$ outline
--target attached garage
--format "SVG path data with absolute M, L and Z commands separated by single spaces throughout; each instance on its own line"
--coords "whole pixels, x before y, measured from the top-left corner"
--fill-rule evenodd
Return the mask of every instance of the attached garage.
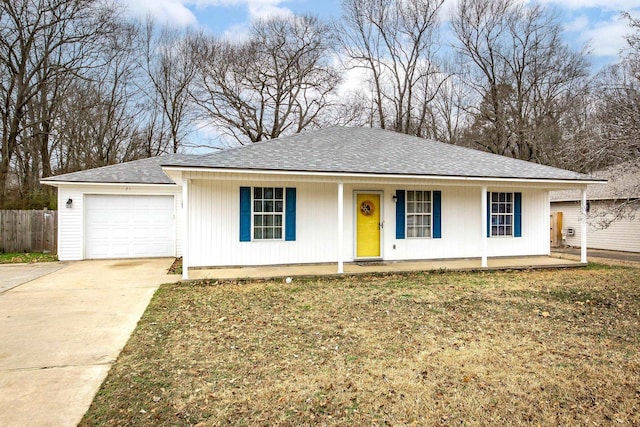
M 85 259 L 154 257 L 173 256 L 175 252 L 175 226 L 174 197 L 161 195 L 85 195 Z
M 172 154 L 56 176 L 43 179 L 43 183 L 57 187 L 58 197 L 58 258 L 63 261 L 72 260 L 162 257 L 176 257 L 182 255 L 182 188 L 163 172 L 160 163 L 169 160 L 178 161 L 192 157 L 192 155 Z

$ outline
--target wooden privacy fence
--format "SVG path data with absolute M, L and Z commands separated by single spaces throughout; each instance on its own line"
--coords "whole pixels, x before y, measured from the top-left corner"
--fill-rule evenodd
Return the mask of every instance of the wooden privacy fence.
M 57 211 L 43 210 L 0 210 L 0 253 L 24 252 L 57 253 Z

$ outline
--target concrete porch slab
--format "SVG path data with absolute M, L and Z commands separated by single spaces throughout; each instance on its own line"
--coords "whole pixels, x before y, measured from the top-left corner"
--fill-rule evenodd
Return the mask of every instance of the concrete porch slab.
M 487 270 L 579 267 L 586 265 L 577 261 L 548 256 L 530 256 L 522 257 L 489 258 L 488 262 L 489 268 L 481 269 L 481 262 L 480 258 L 445 260 L 411 261 L 396 262 L 386 261 L 378 263 L 345 263 L 344 267 L 345 275 L 372 273 L 384 273 L 443 270 L 454 271 Z M 207 268 L 197 269 L 193 268 L 189 269 L 189 280 L 209 279 L 218 280 L 257 278 L 295 277 L 312 276 L 330 276 L 337 275 L 337 263 L 324 263 L 319 264 L 263 266 L 255 267 Z

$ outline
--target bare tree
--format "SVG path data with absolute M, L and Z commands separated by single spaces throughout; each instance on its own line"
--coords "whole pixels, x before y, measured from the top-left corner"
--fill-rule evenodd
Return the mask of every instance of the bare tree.
M 191 50 L 195 55 L 198 72 L 192 95 L 203 116 L 224 134 L 241 143 L 256 142 L 277 137 L 286 133 L 295 133 L 316 125 L 330 102 L 330 95 L 335 89 L 339 81 L 338 73 L 331 64 L 329 55 L 331 44 L 328 27 L 315 17 L 303 16 L 288 18 L 275 18 L 254 23 L 248 41 L 235 43 L 202 36 L 191 38 Z
M 0 151 L 0 206 L 5 204 L 8 184 L 11 176 L 11 166 L 17 151 L 23 147 L 27 148 L 18 160 L 24 164 L 21 172 L 38 175 L 41 167 L 46 177 L 52 171 L 49 163 L 50 137 L 57 112 L 60 98 L 64 93 L 68 79 L 80 75 L 81 71 L 95 65 L 97 42 L 111 30 L 113 11 L 96 0 L 12 0 L 0 2 L 0 132 L 1 136 Z M 37 171 L 27 168 L 25 163 L 37 158 L 40 164 Z M 33 149 L 38 146 L 37 154 Z
M 139 62 L 146 74 L 146 82 L 142 84 L 142 88 L 146 93 L 151 108 L 148 109 L 150 114 L 149 119 L 157 128 L 148 128 L 162 139 L 166 133 L 169 138 L 169 151 L 176 153 L 183 144 L 185 136 L 188 132 L 188 120 L 192 111 L 191 105 L 190 88 L 196 74 L 196 68 L 188 41 L 191 37 L 188 32 L 177 28 L 165 27 L 157 28 L 152 19 L 148 18 L 141 32 L 141 46 L 142 54 Z M 160 113 L 160 117 L 156 117 L 155 113 Z
M 144 148 L 135 145 L 135 137 L 141 124 L 140 91 L 134 83 L 137 72 L 135 59 L 137 28 L 122 21 L 112 33 L 103 37 L 101 42 L 100 65 L 84 73 L 83 78 L 73 80 L 65 98 L 55 134 L 57 145 L 56 159 L 58 163 L 58 173 L 112 164 L 145 156 Z
M 438 47 L 439 13 L 444 0 L 343 0 L 343 19 L 336 23 L 336 33 L 342 48 L 348 59 L 345 64 L 347 68 L 359 68 L 367 71 L 372 94 L 372 104 L 376 120 L 375 125 L 408 134 L 423 135 L 429 126 L 429 105 L 448 76 L 438 67 L 436 57 Z
M 461 0 L 451 22 L 453 31 L 457 39 L 457 51 L 474 65 L 467 81 L 480 99 L 475 115 L 476 120 L 467 135 L 476 145 L 490 152 L 542 163 L 553 163 L 553 153 L 563 143 L 560 125 L 563 115 L 572 104 L 572 96 L 579 94 L 586 81 L 588 66 L 584 53 L 571 50 L 561 39 L 562 28 L 558 19 L 552 12 L 537 4 L 529 5 L 513 0 Z

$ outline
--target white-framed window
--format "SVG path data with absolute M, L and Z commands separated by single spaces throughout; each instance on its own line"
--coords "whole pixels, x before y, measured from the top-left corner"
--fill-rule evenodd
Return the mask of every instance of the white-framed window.
M 281 240 L 283 236 L 284 191 L 283 187 L 253 187 L 253 240 Z
M 513 236 L 514 232 L 514 194 L 509 192 L 490 192 L 490 212 L 491 236 Z
M 431 191 L 406 190 L 406 234 L 407 238 L 427 238 L 432 236 L 432 195 Z

